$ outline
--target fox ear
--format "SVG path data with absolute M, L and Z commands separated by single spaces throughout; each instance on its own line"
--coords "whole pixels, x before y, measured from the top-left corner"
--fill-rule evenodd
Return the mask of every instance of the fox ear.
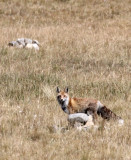
M 68 89 L 69 91 L 68 86 L 65 90 L 66 93 L 68 93 Z
M 56 92 L 59 93 L 60 93 L 60 89 L 61 88 L 57 87 Z

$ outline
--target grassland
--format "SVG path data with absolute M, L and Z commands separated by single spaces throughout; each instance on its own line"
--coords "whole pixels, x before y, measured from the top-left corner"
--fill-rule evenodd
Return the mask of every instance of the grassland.
M 49 0 L 27 0 L 5 0 L 0 0 L 0 93 L 0 160 L 93 160 L 131 160 L 131 65 L 131 41 L 130 37 L 131 15 L 130 1 L 128 0 Z M 54 125 L 65 127 L 67 126 L 67 116 L 62 111 L 56 101 L 56 86 L 64 87 L 68 85 L 71 96 L 82 97 L 92 97 L 97 98 L 125 120 L 125 124 L 122 128 L 110 123 L 106 123 L 107 129 L 100 128 L 98 131 L 90 130 L 92 131 L 81 132 L 71 129 L 63 133 L 60 132 L 54 133 L 52 129 Z M 41 44 L 41 48 L 39 52 L 29 50 L 8 48 L 7 46 L 8 42 L 23 37 L 37 39 Z M 101 118 L 99 120 L 101 127 Z

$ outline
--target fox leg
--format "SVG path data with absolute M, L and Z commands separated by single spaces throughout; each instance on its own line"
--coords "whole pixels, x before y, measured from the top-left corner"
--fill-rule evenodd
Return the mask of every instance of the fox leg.
M 87 109 L 86 112 L 88 116 L 91 115 L 92 115 L 93 120 L 94 124 L 96 123 L 97 119 L 98 116 L 96 115 L 98 115 L 96 110 L 95 109 L 90 107 L 90 108 Z
M 98 118 L 96 110 L 93 114 L 93 121 L 95 125 L 97 121 L 97 116 Z

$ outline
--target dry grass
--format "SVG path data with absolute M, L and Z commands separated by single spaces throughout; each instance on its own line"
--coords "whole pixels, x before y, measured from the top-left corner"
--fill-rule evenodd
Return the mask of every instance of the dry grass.
M 16 0 L 8 1 L 0 0 L 0 95 L 0 160 L 35 160 L 39 159 L 58 160 L 76 159 L 81 160 L 131 160 L 131 105 L 131 62 L 130 15 L 130 5 L 129 0 L 90 0 L 38 0 L 40 1 L 32 0 Z M 97 131 L 79 132 L 73 129 L 62 133 L 61 132 L 55 133 L 51 129 L 53 125 L 57 125 L 67 127 L 67 116 L 62 111 L 56 101 L 56 86 L 64 87 L 68 86 L 70 90 L 70 95 L 78 97 L 93 97 L 99 99 L 124 119 L 126 124 L 122 127 L 118 127 L 111 123 L 109 130 L 101 128 Z M 38 39 L 41 43 L 41 49 L 38 54 L 33 51 L 8 48 L 6 44 L 10 41 L 21 37 L 25 37 L 34 39 Z

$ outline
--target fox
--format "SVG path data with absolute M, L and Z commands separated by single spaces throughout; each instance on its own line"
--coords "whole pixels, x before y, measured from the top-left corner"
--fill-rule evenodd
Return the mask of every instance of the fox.
M 94 123 L 96 123 L 98 115 L 99 116 L 103 118 L 103 119 L 108 121 L 112 119 L 113 120 L 118 120 L 118 123 L 121 125 L 123 125 L 124 121 L 121 117 L 117 115 L 112 111 L 100 102 L 99 100 L 87 98 L 74 98 L 76 97 L 71 98 L 68 93 L 69 91 L 68 87 L 61 91 L 59 87 L 58 86 L 56 90 L 57 94 L 57 100 L 62 109 L 66 114 L 71 115 L 69 114 L 80 113 L 84 113 L 88 115 L 92 115 Z

